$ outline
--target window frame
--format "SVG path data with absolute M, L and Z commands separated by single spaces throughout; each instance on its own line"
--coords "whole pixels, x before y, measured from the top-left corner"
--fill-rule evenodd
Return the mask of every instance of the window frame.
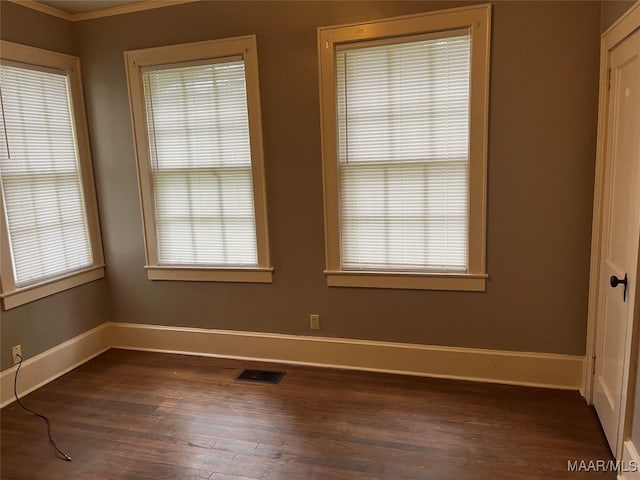
M 69 89 L 69 98 L 74 128 L 78 160 L 78 173 L 81 184 L 93 264 L 89 267 L 21 287 L 17 287 L 13 271 L 11 250 L 8 231 L 8 224 L 3 195 L 0 195 L 0 209 L 2 216 L 0 234 L 0 295 L 3 309 L 8 310 L 39 299 L 105 277 L 104 257 L 102 244 L 90 146 L 79 58 L 64 54 L 2 40 L 0 40 L 0 59 L 8 61 L 63 71 L 67 74 Z
M 131 114 L 142 216 L 147 277 L 152 280 L 211 281 L 232 282 L 271 283 L 273 270 L 270 261 L 268 234 L 266 192 L 262 135 L 261 110 L 256 35 L 245 36 L 127 51 L 124 53 Z M 257 267 L 182 265 L 163 265 L 158 262 L 157 241 L 157 231 L 155 223 L 155 207 L 142 74 L 144 69 L 150 67 L 200 61 L 241 55 L 244 61 L 251 157 L 251 164 L 257 248 Z
M 473 291 L 486 291 L 486 216 L 487 156 L 491 26 L 491 4 L 457 8 L 338 26 L 319 27 L 317 32 L 318 50 L 324 205 L 326 278 L 328 286 Z M 401 42 L 408 36 L 468 28 L 471 38 L 469 156 L 469 220 L 468 271 L 464 273 L 413 271 L 388 271 L 346 270 L 341 267 L 340 241 L 340 205 L 338 157 L 337 94 L 335 75 L 336 47 L 359 42 L 383 41 L 392 44 L 395 37 Z

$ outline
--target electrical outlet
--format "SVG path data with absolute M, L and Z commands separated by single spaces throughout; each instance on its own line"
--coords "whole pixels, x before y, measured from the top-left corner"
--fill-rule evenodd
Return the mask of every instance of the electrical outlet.
M 313 330 L 320 330 L 320 316 L 317 314 L 312 314 L 309 316 L 310 324 L 310 329 Z
M 21 345 L 17 345 L 12 347 L 12 353 L 13 363 L 14 365 L 20 362 L 20 360 L 22 357 Z

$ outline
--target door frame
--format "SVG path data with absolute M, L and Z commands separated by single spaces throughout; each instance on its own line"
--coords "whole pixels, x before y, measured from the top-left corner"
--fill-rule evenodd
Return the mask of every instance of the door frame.
M 600 51 L 599 101 L 593 212 L 590 271 L 586 349 L 581 393 L 590 406 L 593 401 L 594 357 L 596 350 L 598 299 L 600 284 L 601 239 L 603 228 L 604 189 L 608 116 L 609 92 L 608 86 L 610 62 L 610 53 L 615 47 L 640 28 L 640 0 L 638 0 L 610 27 L 601 36 Z M 625 345 L 621 402 L 618 435 L 618 452 L 613 452 L 616 458 L 621 458 L 623 440 L 629 425 L 630 417 L 627 413 L 628 400 L 633 391 L 630 387 L 630 380 L 635 372 L 635 366 L 630 360 L 638 348 L 636 325 L 634 325 L 626 340 Z M 636 310 L 633 315 L 634 323 L 638 323 L 636 318 L 640 305 L 640 296 L 636 295 Z M 639 282 L 635 282 L 637 287 Z

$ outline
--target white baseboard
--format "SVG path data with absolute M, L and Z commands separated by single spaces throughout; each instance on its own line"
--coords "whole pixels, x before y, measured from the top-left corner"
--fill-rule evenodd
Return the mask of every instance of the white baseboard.
M 623 467 L 618 476 L 618 480 L 640 480 L 640 455 L 631 440 L 624 441 L 623 449 L 622 464 Z
M 581 385 L 584 357 L 568 355 L 461 348 L 361 340 L 191 328 L 108 322 L 23 362 L 19 377 L 18 394 L 24 395 L 42 386 L 111 348 L 163 352 L 327 367 L 401 374 L 552 388 L 578 390 Z M 14 401 L 13 390 L 14 366 L 0 373 L 0 408 Z
M 531 386 L 578 390 L 581 386 L 584 357 L 568 355 L 502 351 L 361 340 L 205 329 L 119 323 L 111 323 L 112 347 L 117 348 L 200 355 L 220 357 L 382 372 Z
M 18 395 L 23 396 L 39 388 L 102 353 L 110 348 L 108 331 L 111 327 L 109 323 L 105 323 L 35 356 L 24 361 L 20 369 L 18 381 Z M 15 400 L 13 389 L 15 372 L 18 366 L 14 366 L 0 373 L 0 409 Z

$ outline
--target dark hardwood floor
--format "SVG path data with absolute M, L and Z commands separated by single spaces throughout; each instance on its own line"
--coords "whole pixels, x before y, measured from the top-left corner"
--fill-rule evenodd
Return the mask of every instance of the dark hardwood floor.
M 74 459 L 69 463 L 56 458 L 47 440 L 45 422 L 24 412 L 15 402 L 1 411 L 1 479 L 174 479 L 348 480 L 357 479 L 615 479 L 615 473 L 568 472 L 568 461 L 612 459 L 593 413 L 576 392 L 466 382 L 166 354 L 112 350 L 25 397 L 24 404 L 50 417 L 58 446 Z M 243 368 L 268 368 L 287 371 L 278 385 L 239 382 L 234 379 Z

